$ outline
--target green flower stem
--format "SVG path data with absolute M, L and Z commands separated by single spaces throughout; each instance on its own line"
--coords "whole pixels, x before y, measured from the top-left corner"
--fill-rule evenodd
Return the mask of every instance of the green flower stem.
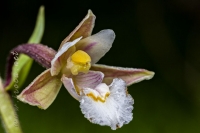
M 7 133 L 22 133 L 22 132 L 17 115 L 13 104 L 9 95 L 6 91 L 15 88 L 13 89 L 17 89 L 14 87 L 15 80 L 14 82 L 15 73 L 19 75 L 18 80 L 18 86 L 17 88 L 22 85 L 25 80 L 27 76 L 33 61 L 32 59 L 25 55 L 22 54 L 18 57 L 14 57 L 19 59 L 16 60 L 19 65 L 13 66 L 13 68 L 11 72 L 9 70 L 9 73 L 11 73 L 11 78 L 12 76 L 11 83 L 10 80 L 8 84 L 5 89 L 2 82 L 0 77 L 0 116 L 3 124 Z M 32 34 L 28 42 L 31 43 L 39 43 L 41 40 L 43 35 L 44 29 L 44 8 L 42 5 L 39 10 L 38 16 L 37 18 L 36 25 Z
M 19 74 L 18 81 L 18 88 L 22 87 L 22 86 L 25 81 L 27 77 L 33 62 L 33 60 L 31 58 L 24 54 L 20 54 L 19 57 L 18 57 L 18 53 L 16 53 L 15 58 L 18 58 L 17 61 L 17 65 L 12 66 L 12 71 L 8 71 L 7 74 L 10 74 L 11 72 L 11 78 L 12 76 L 11 82 L 10 80 L 8 84 L 7 82 L 6 90 L 13 90 L 15 89 L 14 84 L 15 83 L 14 78 L 17 72 L 18 76 Z M 45 21 L 44 6 L 41 6 L 39 10 L 37 18 L 35 27 L 33 32 L 29 40 L 28 39 L 28 43 L 33 43 L 37 44 L 41 41 L 44 31 L 45 25 Z
M 13 105 L 10 97 L 6 91 L 2 88 L 0 86 L 0 113 L 3 124 L 4 127 L 7 133 L 22 133 L 22 132 L 19 122 L 17 115 L 15 111 L 15 109 Z

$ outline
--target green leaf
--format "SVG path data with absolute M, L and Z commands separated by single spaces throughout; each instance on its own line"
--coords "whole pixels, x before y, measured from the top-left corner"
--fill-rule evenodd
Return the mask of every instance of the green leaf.
M 7 85 L 6 90 L 15 89 L 21 87 L 23 84 L 28 75 L 30 69 L 33 61 L 31 58 L 26 55 L 22 54 L 20 54 L 18 60 L 16 60 L 16 65 L 13 65 L 12 72 L 12 80 L 8 86 Z M 33 32 L 31 36 L 28 41 L 28 43 L 40 43 L 41 40 L 44 32 L 45 23 L 44 12 L 44 6 L 41 6 L 39 10 L 39 12 L 37 18 L 36 24 Z
M 45 23 L 44 12 L 44 6 L 41 6 L 39 10 L 38 16 L 37 19 L 35 28 L 28 42 L 29 43 L 40 43 L 41 40 L 44 32 Z

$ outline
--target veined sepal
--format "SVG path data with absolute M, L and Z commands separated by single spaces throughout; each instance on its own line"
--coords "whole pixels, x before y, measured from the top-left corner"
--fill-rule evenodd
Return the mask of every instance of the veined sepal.
M 20 95 L 17 96 L 17 98 L 21 101 L 25 103 L 27 103 L 33 106 L 37 106 L 42 109 L 47 109 L 52 103 L 55 99 L 62 85 L 62 83 L 60 79 L 60 76 L 51 76 L 50 69 L 47 69 L 41 74 L 27 87 L 22 91 Z
M 135 83 L 136 83 L 140 82 L 144 80 L 148 80 L 152 78 L 153 78 L 154 74 L 155 74 L 154 72 L 143 69 L 131 68 L 127 68 L 112 66 L 96 64 L 94 64 L 93 66 L 92 64 L 91 70 L 100 71 L 103 73 L 104 73 L 104 78 L 103 82 L 107 83 L 108 84 L 112 83 L 113 79 L 116 78 L 120 78 L 125 81 L 127 86 L 129 86 Z
M 96 17 L 92 12 L 91 10 L 88 10 L 88 12 L 86 16 L 85 17 L 73 31 L 63 40 L 59 48 L 59 50 L 60 50 L 62 46 L 66 43 L 74 40 L 82 36 L 84 38 L 85 38 L 91 35 L 91 33 L 92 33 L 95 22 Z

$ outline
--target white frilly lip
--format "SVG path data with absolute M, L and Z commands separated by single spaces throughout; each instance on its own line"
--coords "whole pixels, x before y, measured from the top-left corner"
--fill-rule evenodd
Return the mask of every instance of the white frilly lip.
M 125 124 L 127 124 L 131 121 L 133 117 L 133 113 L 132 113 L 134 101 L 131 95 L 127 94 L 126 85 L 126 84 L 123 80 L 119 79 L 115 78 L 112 83 L 109 87 L 110 90 L 110 94 L 107 98 L 105 102 L 97 101 L 96 101 L 91 98 L 87 96 L 82 96 L 82 97 L 80 101 L 80 106 L 81 110 L 85 117 L 93 123 L 98 124 L 104 126 L 109 126 L 114 130 L 121 127 Z

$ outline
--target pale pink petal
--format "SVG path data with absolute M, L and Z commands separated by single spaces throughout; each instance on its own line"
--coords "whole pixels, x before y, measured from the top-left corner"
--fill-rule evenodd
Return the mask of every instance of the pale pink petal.
M 114 78 L 120 78 L 124 80 L 128 86 L 134 83 L 137 83 L 144 80 L 148 80 L 152 78 L 154 76 L 154 72 L 149 71 L 144 69 L 140 69 L 128 68 L 118 67 L 103 65 L 96 64 L 91 67 L 91 70 L 100 71 L 103 73 L 104 73 L 104 78 L 103 82 L 104 82 L 108 84 L 110 84 Z
M 72 47 L 83 37 L 80 37 L 75 40 L 74 41 L 65 43 L 61 49 L 59 50 L 51 62 L 51 75 L 53 76 L 58 74 L 63 66 L 65 66 L 65 65 L 67 62 L 68 57 L 74 52 L 75 52 L 75 47 Z
M 71 96 L 77 100 L 80 100 L 81 98 L 77 93 L 75 89 L 74 82 L 73 84 L 73 79 L 71 78 L 66 77 L 63 75 L 62 79 L 61 79 L 66 89 L 67 89 Z
M 69 78 L 63 75 L 62 79 L 61 79 L 65 87 L 71 95 L 73 97 L 77 100 L 80 100 L 81 98 L 81 94 L 82 89 L 87 88 L 94 88 L 102 82 L 104 75 L 103 73 L 95 71 L 89 71 L 89 72 L 85 74 L 86 73 L 79 73 L 78 75 L 74 76 L 71 78 Z M 79 92 L 76 91 L 78 90 Z
M 17 96 L 17 98 L 21 101 L 29 104 L 35 106 L 37 106 L 42 109 L 47 109 L 52 103 L 56 97 L 61 87 L 62 83 L 58 77 L 56 76 L 51 76 L 50 69 L 48 69 L 41 74 L 27 87 L 22 91 L 20 95 Z
M 76 45 L 77 50 L 82 50 L 89 54 L 92 60 L 91 64 L 92 63 L 93 64 L 97 62 L 109 51 L 112 46 L 112 44 L 115 38 L 115 34 L 113 30 L 107 29 L 108 30 L 103 30 L 98 33 L 86 38 L 79 41 Z
M 80 88 L 94 88 L 102 82 L 104 75 L 102 72 L 96 71 L 90 71 L 87 73 L 80 73 L 77 75 L 73 77 L 74 81 L 75 84 Z
M 96 17 L 95 16 L 92 12 L 93 11 L 89 10 L 87 15 L 85 17 L 73 31 L 63 40 L 59 48 L 60 49 L 65 43 L 69 41 L 73 41 L 73 40 L 82 36 L 84 38 L 90 36 L 92 32 L 95 22 Z

